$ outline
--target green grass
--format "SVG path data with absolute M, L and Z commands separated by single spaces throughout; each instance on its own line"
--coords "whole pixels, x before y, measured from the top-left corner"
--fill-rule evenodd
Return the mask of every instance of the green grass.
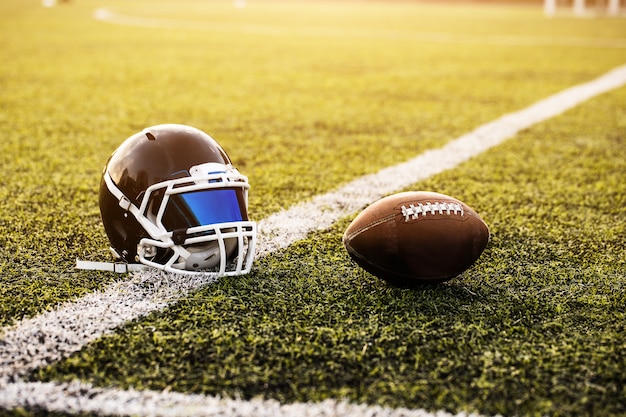
M 109 154 L 129 135 L 148 125 L 169 122 L 188 123 L 212 133 L 252 184 L 250 213 L 256 220 L 367 173 L 406 160 L 489 121 L 577 83 L 589 80 L 626 61 L 624 48 L 439 43 L 374 38 L 378 31 L 438 32 L 477 36 L 625 39 L 622 19 L 543 19 L 540 9 L 523 6 L 399 3 L 256 2 L 239 11 L 226 2 L 111 1 L 85 1 L 46 10 L 36 1 L 11 0 L 0 3 L 0 293 L 0 323 L 5 326 L 107 285 L 120 276 L 73 270 L 74 259 L 107 260 L 106 237 L 100 223 L 96 197 L 101 170 Z M 341 247 L 341 235 L 351 217 L 257 263 L 250 276 L 221 280 L 161 312 L 129 324 L 64 361 L 33 373 L 30 379 L 55 380 L 85 379 L 98 385 L 275 398 L 285 402 L 337 398 L 393 406 L 524 415 L 625 415 L 624 319 L 626 300 L 626 166 L 626 90 L 622 88 L 521 133 L 518 137 L 458 168 L 411 187 L 448 193 L 472 205 L 491 226 L 492 241 L 477 265 L 449 284 L 415 290 L 394 289 L 356 267 Z M 230 25 L 223 31 L 121 27 L 93 21 L 90 13 L 99 6 L 121 13 Z M 240 25 L 261 25 L 295 33 L 303 27 L 371 30 L 373 38 L 245 34 Z

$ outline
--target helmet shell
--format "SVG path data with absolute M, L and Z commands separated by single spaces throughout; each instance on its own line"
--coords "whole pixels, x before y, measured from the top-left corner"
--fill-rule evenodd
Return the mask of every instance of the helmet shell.
M 99 194 L 99 205 L 103 224 L 115 256 L 126 262 L 134 262 L 137 254 L 137 245 L 141 239 L 149 235 L 131 213 L 120 207 L 118 199 L 111 194 L 104 180 L 104 173 L 108 172 L 114 183 L 133 204 L 138 207 L 147 188 L 163 181 L 188 176 L 190 167 L 210 162 L 231 165 L 230 159 L 224 150 L 211 136 L 200 130 L 189 126 L 176 124 L 164 124 L 147 128 L 129 137 L 113 153 L 106 164 L 101 180 Z
M 154 184 L 188 174 L 188 170 L 195 165 L 211 162 L 215 162 L 227 165 L 232 163 L 223 148 L 210 136 L 201 130 L 185 125 L 167 124 L 150 127 L 126 139 L 111 156 L 106 167 L 112 179 L 117 186 L 132 203 L 139 206 L 141 200 L 141 196 L 148 187 Z

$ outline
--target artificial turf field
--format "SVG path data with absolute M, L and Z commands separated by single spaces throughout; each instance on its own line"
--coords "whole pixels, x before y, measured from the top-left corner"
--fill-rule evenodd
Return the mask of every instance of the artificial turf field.
M 355 179 L 438 148 L 477 127 L 579 83 L 589 81 L 626 62 L 626 21 L 620 18 L 544 18 L 539 5 L 349 1 L 249 1 L 241 8 L 228 1 L 78 1 L 43 9 L 39 1 L 3 0 L 0 6 L 0 320 L 0 355 L 11 348 L 2 335 L 26 321 L 103 290 L 128 276 L 74 269 L 75 259 L 108 260 L 107 240 L 100 222 L 97 195 L 101 170 L 111 152 L 128 136 L 155 123 L 184 123 L 203 129 L 218 140 L 251 183 L 250 216 L 259 221 Z M 98 389 L 176 392 L 239 399 L 270 399 L 286 404 L 334 400 L 357 404 L 437 412 L 540 416 L 626 415 L 626 145 L 626 88 L 621 87 L 591 99 L 558 116 L 532 126 L 502 144 L 457 167 L 411 185 L 408 189 L 438 191 L 461 199 L 478 211 L 491 228 L 491 242 L 475 266 L 446 284 L 409 290 L 393 288 L 355 266 L 341 245 L 341 236 L 355 212 L 291 245 L 258 259 L 250 275 L 202 286 L 159 309 L 120 325 L 61 360 L 13 374 L 5 361 L 0 364 L 0 415 L 75 414 L 41 400 L 18 403 L 10 396 L 16 383 L 58 382 L 60 387 L 79 379 Z M 78 408 L 77 414 L 107 414 L 107 409 Z M 31 335 L 34 347 L 44 342 L 46 332 Z M 167 413 L 166 407 L 136 413 Z M 84 401 L 94 397 L 85 389 Z

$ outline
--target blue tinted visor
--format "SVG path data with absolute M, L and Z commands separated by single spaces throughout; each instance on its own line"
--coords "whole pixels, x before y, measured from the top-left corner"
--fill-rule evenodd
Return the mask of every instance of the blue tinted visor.
M 171 195 L 161 221 L 167 230 L 175 230 L 221 223 L 248 220 L 244 194 L 243 190 L 238 188 L 230 189 L 211 189 Z

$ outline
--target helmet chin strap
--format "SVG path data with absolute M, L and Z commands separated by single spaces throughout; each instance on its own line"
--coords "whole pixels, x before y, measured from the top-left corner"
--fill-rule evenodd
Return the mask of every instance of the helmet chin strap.
M 84 270 L 91 270 L 106 271 L 118 273 L 125 273 L 144 270 L 148 269 L 148 266 L 143 264 L 131 264 L 123 263 L 103 262 L 85 261 L 77 259 L 76 262 L 76 268 Z

